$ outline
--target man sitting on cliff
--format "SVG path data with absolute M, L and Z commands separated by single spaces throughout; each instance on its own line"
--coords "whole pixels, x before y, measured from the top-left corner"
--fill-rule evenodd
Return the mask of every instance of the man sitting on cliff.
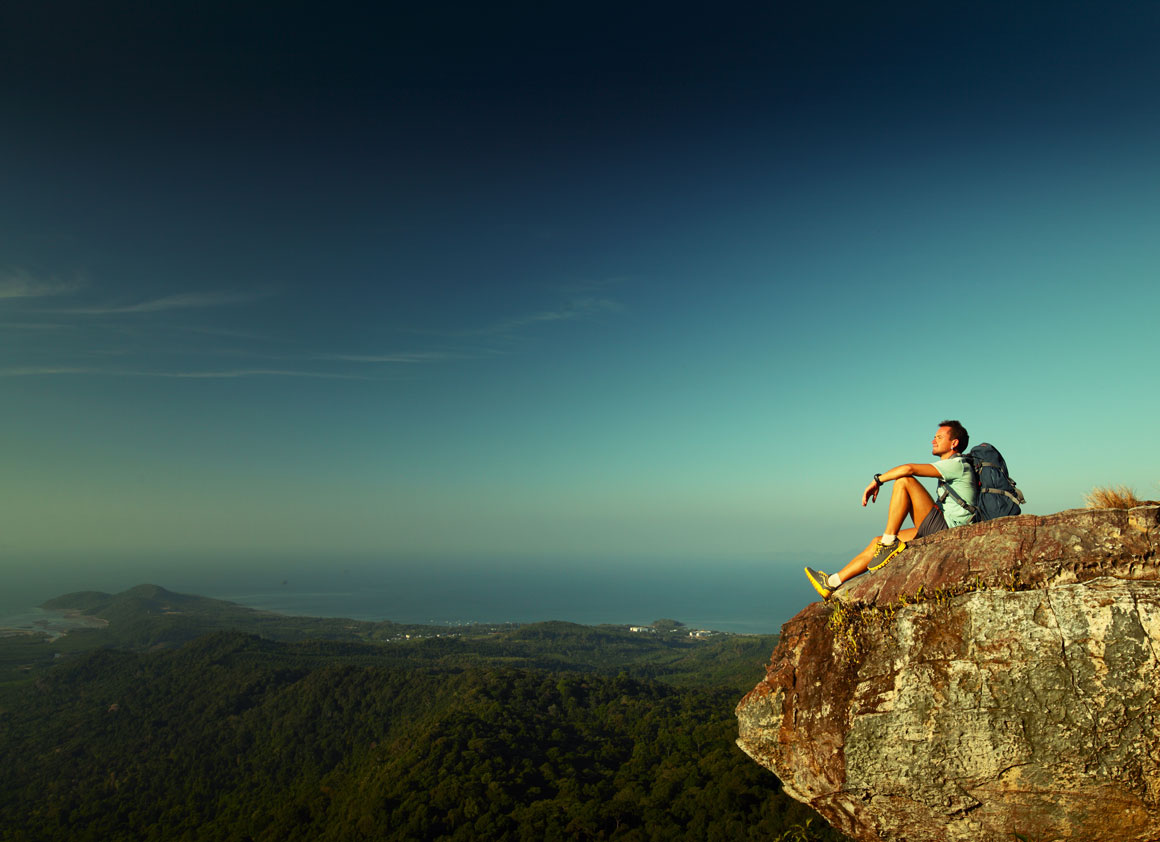
M 932 455 L 940 457 L 934 464 L 919 463 L 903 464 L 875 476 L 863 493 L 862 506 L 875 501 L 884 482 L 894 481 L 885 531 L 881 537 L 876 537 L 837 574 L 828 574 L 805 566 L 805 572 L 811 584 L 825 600 L 845 582 L 869 570 L 878 570 L 905 548 L 907 541 L 970 522 L 974 514 L 959 503 L 953 495 L 940 493 L 937 503 L 915 477 L 938 477 L 940 486 L 947 484 L 970 506 L 976 503 L 977 491 L 973 469 L 960 457 L 969 444 L 968 433 L 957 420 L 949 420 L 941 422 L 932 442 Z M 900 529 L 909 514 L 917 528 Z

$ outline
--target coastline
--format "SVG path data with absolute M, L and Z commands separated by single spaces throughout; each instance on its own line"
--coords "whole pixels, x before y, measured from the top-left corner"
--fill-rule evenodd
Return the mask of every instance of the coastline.
M 76 609 L 45 609 L 37 607 L 0 615 L 0 637 L 43 636 L 50 642 L 78 629 L 96 629 L 108 627 L 108 620 L 83 613 Z

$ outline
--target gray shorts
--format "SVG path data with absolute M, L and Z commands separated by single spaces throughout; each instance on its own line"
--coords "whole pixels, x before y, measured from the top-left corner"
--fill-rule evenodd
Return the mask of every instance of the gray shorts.
M 943 513 L 936 505 L 926 516 L 918 527 L 916 538 L 921 538 L 948 529 Z

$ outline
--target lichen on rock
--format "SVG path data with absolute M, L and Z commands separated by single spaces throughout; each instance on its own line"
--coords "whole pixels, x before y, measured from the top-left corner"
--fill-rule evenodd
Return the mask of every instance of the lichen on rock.
M 951 530 L 914 542 L 886 568 L 849 584 L 832 603 L 813 602 L 785 625 L 765 677 L 738 705 L 741 748 L 780 777 L 788 793 L 810 804 L 837 829 L 859 840 L 1013 840 L 1018 834 L 1030 839 L 1160 840 L 1160 548 L 1160 506 L 1122 510 L 1074 510 L 1044 517 L 1020 516 Z

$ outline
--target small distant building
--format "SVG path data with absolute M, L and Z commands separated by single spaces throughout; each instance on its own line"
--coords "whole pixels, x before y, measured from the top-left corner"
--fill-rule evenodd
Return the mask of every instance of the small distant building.
M 656 629 L 650 626 L 630 626 L 629 628 L 630 632 L 639 633 L 656 633 Z
M 690 630 L 688 634 L 690 637 L 697 638 L 705 638 L 713 636 L 714 631 L 701 629 L 699 630 Z

